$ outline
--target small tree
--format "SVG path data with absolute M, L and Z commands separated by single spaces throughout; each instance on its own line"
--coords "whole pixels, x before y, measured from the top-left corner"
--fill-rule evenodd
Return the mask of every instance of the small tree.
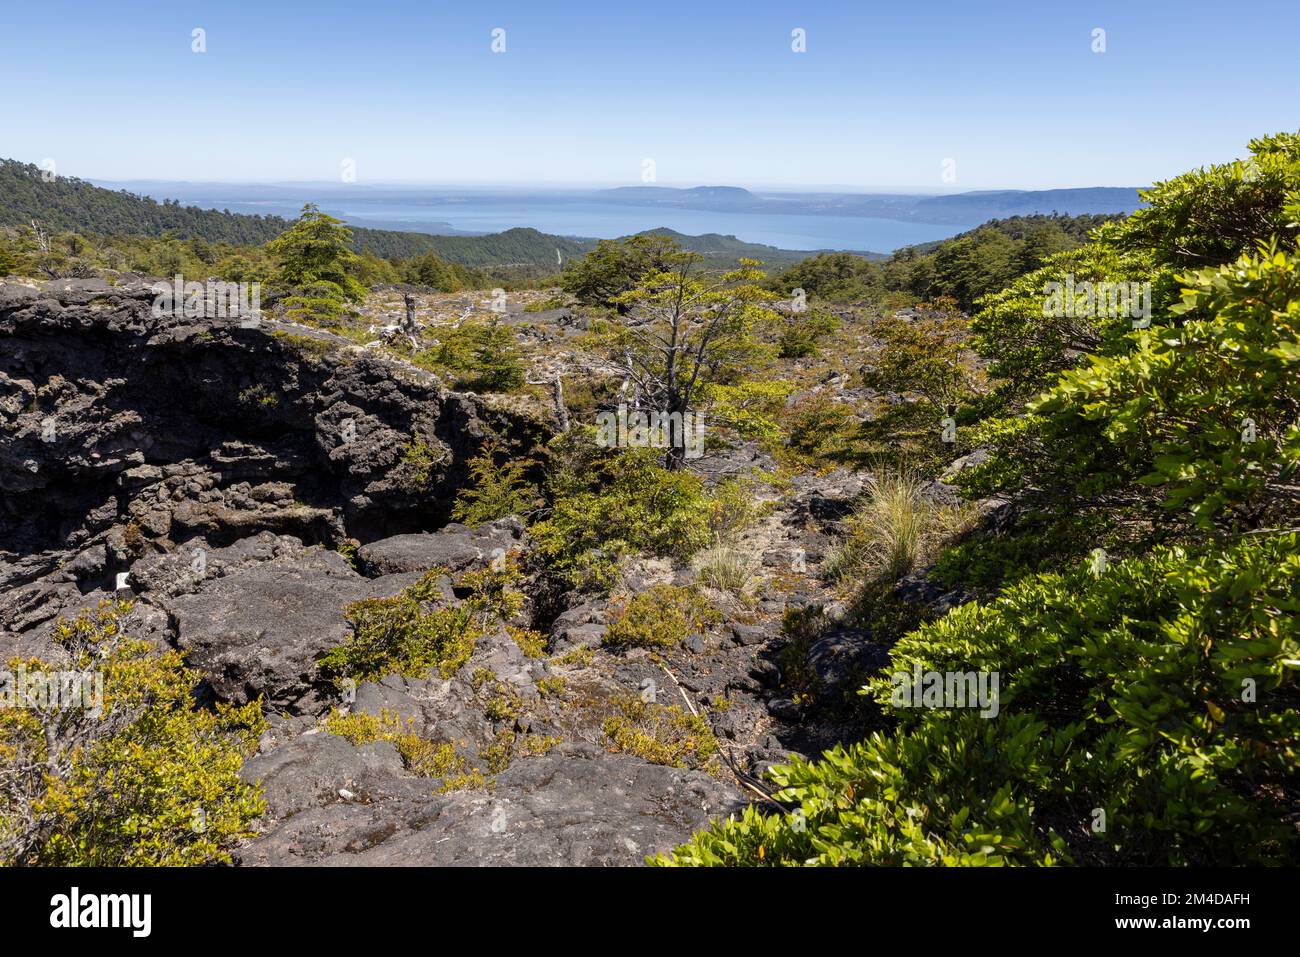
M 758 285 L 766 278 L 754 260 L 741 260 L 740 268 L 717 275 L 697 274 L 696 267 L 703 257 L 676 249 L 666 255 L 667 267 L 646 277 L 637 287 L 615 298 L 629 310 L 626 317 L 596 324 L 588 342 L 619 367 L 629 388 L 634 390 L 629 404 L 633 409 L 657 412 L 684 424 L 686 414 L 694 412 L 705 387 L 712 382 L 735 383 L 769 360 L 771 351 L 758 338 L 759 331 L 777 322 L 777 315 L 766 305 L 777 296 Z M 685 464 L 684 442 L 669 441 L 664 465 L 675 471 Z
M 287 302 L 289 317 L 308 320 L 336 320 L 344 314 L 347 302 L 361 302 L 367 291 L 354 275 L 359 259 L 350 247 L 352 232 L 342 221 L 323 213 L 313 204 L 306 204 L 299 217 L 285 233 L 266 245 L 275 265 L 272 278 L 273 285 L 290 293 Z
M 533 510 L 538 504 L 537 488 L 526 480 L 526 472 L 537 463 L 527 459 L 508 458 L 501 464 L 497 464 L 497 457 L 502 451 L 496 442 L 492 441 L 485 445 L 481 453 L 469 462 L 473 484 L 462 489 L 458 494 L 452 513 L 453 520 L 475 526 L 511 515 L 523 515 Z
M 646 233 L 619 240 L 601 240 L 587 256 L 566 263 L 561 275 L 561 287 L 584 304 L 603 307 L 619 306 L 617 298 L 633 289 L 650 275 L 671 269 L 674 255 L 681 251 L 671 237 L 656 233 Z

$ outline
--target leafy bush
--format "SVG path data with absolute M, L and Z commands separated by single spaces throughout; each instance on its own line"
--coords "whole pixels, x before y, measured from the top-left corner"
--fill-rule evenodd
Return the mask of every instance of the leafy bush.
M 1297 257 L 1276 250 L 1184 276 L 1183 300 L 1170 310 L 1179 323 L 1171 327 L 1157 326 L 1132 333 L 1131 349 L 1122 355 L 1093 357 L 1086 368 L 1065 373 L 1057 386 L 1032 408 L 1037 413 L 1101 422 L 1101 436 L 1114 446 L 1150 462 L 1151 471 L 1140 481 L 1167 489 L 1166 506 L 1186 509 L 1204 527 L 1224 513 L 1250 528 L 1275 498 L 1280 518 L 1294 514 L 1297 498 L 1287 479 L 1300 460 L 1300 279 Z
M 568 483 L 556 497 L 549 516 L 530 529 L 548 566 L 573 584 L 609 585 L 613 581 L 615 561 L 623 554 L 644 552 L 656 555 L 686 558 L 710 542 L 713 504 L 699 477 L 690 473 L 670 471 L 657 464 L 654 449 L 636 449 L 613 456 L 598 464 L 599 474 L 587 476 L 588 481 L 603 479 L 603 487 L 579 490 Z
M 249 834 L 249 824 L 264 810 L 260 790 L 238 776 L 244 758 L 252 753 L 265 726 L 257 701 L 241 707 L 196 708 L 197 674 L 185 668 L 179 652 L 157 650 L 151 643 L 124 635 L 121 622 L 131 607 L 125 603 L 102 603 L 97 612 L 58 622 L 52 634 L 68 656 L 65 664 L 16 659 L 7 663 L 11 673 L 25 667 L 28 679 L 57 680 L 60 671 L 90 672 L 102 679 L 101 712 L 84 699 L 78 703 L 35 701 L 28 707 L 0 707 L 0 857 L 0 863 L 57 866 L 171 866 L 230 861 L 230 847 Z
M 357 712 L 346 714 L 333 710 L 326 719 L 325 731 L 342 737 L 354 744 L 363 744 L 383 740 L 394 744 L 406 768 L 415 774 L 427 777 L 441 777 L 464 772 L 465 760 L 457 754 L 452 744 L 435 742 L 420 735 L 413 728 L 413 719 L 403 720 L 397 715 L 385 710 L 378 716 Z
M 689 767 L 699 769 L 713 769 L 711 762 L 718 751 L 718 742 L 704 717 L 684 712 L 678 705 L 667 706 L 622 695 L 614 701 L 616 711 L 603 722 L 603 728 L 610 750 L 634 754 L 652 763 L 674 767 Z
M 770 288 L 784 295 L 791 295 L 795 289 L 803 289 L 806 295 L 832 301 L 874 301 L 884 292 L 880 266 L 862 257 L 848 253 L 839 252 L 820 254 L 806 258 L 784 270 L 769 283 Z
M 1160 263 L 1176 267 L 1201 267 L 1226 263 L 1254 250 L 1259 241 L 1275 236 L 1282 245 L 1293 246 L 1300 233 L 1300 134 L 1287 132 L 1250 140 L 1250 158 L 1202 168 L 1159 183 L 1141 194 L 1148 207 L 1134 212 L 1115 234 L 1116 242 L 1123 247 L 1151 251 Z
M 602 240 L 584 257 L 569 260 L 562 270 L 560 282 L 562 289 L 583 304 L 602 307 L 613 307 L 618 297 L 636 287 L 647 277 L 670 268 L 673 254 L 679 251 L 676 243 L 670 236 L 649 233 L 618 240 Z
M 320 660 L 322 672 L 336 680 L 366 681 L 392 674 L 421 677 L 435 667 L 443 677 L 449 677 L 467 662 L 479 637 L 490 622 L 511 617 L 519 611 L 521 596 L 511 587 L 520 574 L 512 565 L 504 568 L 464 573 L 451 583 L 441 569 L 431 570 L 396 596 L 360 600 L 347 606 L 346 613 L 354 634 L 343 644 L 330 649 Z M 446 589 L 469 591 L 468 598 L 458 603 L 450 603 Z
M 416 353 L 412 358 L 416 364 L 452 379 L 456 388 L 484 392 L 508 392 L 519 388 L 525 382 L 525 366 L 512 329 L 495 318 L 487 322 L 465 322 L 458 326 L 441 332 L 441 339 L 436 347 Z
M 713 384 L 706 389 L 706 397 L 709 403 L 708 419 L 726 426 L 740 437 L 768 443 L 778 442 L 782 436 L 778 418 L 786 400 L 795 390 L 793 384 L 776 380 L 744 380 L 733 385 Z
M 1292 860 L 1298 844 L 1286 796 L 1297 784 L 1300 713 L 1296 711 L 1300 642 L 1300 561 L 1295 534 L 1248 541 L 1226 552 L 1167 549 L 1093 573 L 1085 567 L 1023 581 L 987 606 L 970 603 L 907 636 L 893 651 L 894 673 L 998 671 L 1000 714 L 991 721 L 968 709 L 893 707 L 894 683 L 888 674 L 870 683 L 872 697 L 895 713 L 899 729 L 772 772 L 781 800 L 800 807 L 795 818 L 747 813 L 742 819 L 718 823 L 673 856 L 676 863 L 971 864 L 987 863 L 1276 864 Z
M 816 355 L 820 344 L 835 333 L 840 327 L 840 320 L 832 313 L 818 309 L 805 312 L 793 313 L 783 319 L 778 336 L 778 353 L 781 358 L 790 359 L 806 358 Z
M 459 491 L 452 512 L 452 520 L 475 526 L 512 515 L 526 515 L 538 505 L 536 487 L 527 481 L 526 474 L 536 464 L 530 459 L 507 458 L 500 465 L 496 462 L 501 450 L 495 442 L 489 442 L 469 464 L 472 483 Z
M 705 598 L 693 589 L 665 584 L 657 584 L 612 609 L 613 617 L 605 633 L 604 644 L 616 647 L 672 648 L 680 645 L 687 637 L 704 629 L 718 620 L 718 613 Z
M 786 451 L 799 463 L 817 466 L 832 466 L 853 463 L 861 459 L 861 425 L 857 415 L 851 406 L 822 394 L 798 400 L 782 417 L 782 429 L 786 437 Z

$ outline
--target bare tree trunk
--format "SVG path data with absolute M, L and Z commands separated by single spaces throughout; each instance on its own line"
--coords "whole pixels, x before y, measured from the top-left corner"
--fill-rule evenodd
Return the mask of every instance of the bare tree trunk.
M 561 432 L 567 432 L 571 426 L 571 421 L 565 404 L 563 388 L 563 377 L 557 373 L 553 381 L 553 399 L 557 421 Z

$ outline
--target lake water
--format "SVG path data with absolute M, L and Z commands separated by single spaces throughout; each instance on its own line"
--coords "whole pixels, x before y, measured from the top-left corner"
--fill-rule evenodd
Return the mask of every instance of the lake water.
M 357 226 L 437 233 L 489 233 L 524 226 L 563 236 L 614 238 L 662 226 L 690 235 L 716 233 L 790 250 L 839 249 L 887 253 L 901 247 L 953 236 L 970 225 L 942 225 L 848 216 L 686 209 L 669 206 L 602 202 L 592 197 L 564 194 L 461 192 L 408 189 L 380 190 L 369 196 L 360 190 L 334 195 L 307 187 L 241 187 L 231 184 L 189 184 L 143 185 L 116 184 L 160 199 L 173 197 L 185 204 L 238 212 L 296 216 L 304 203 L 311 202 Z
M 711 233 L 736 236 L 740 240 L 796 250 L 841 249 L 887 253 L 902 246 L 927 242 L 956 234 L 963 226 L 926 224 L 846 216 L 727 212 L 580 202 L 550 202 L 543 200 L 487 201 L 473 200 L 454 202 L 423 202 L 419 204 L 350 203 L 340 206 L 340 215 L 358 224 L 393 229 L 430 229 L 440 222 L 462 231 L 497 232 L 517 226 L 531 227 L 552 234 L 610 239 L 663 226 L 688 235 Z

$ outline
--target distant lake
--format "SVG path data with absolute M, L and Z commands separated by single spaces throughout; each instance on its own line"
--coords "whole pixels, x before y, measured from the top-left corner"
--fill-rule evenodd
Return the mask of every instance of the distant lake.
M 847 249 L 888 253 L 897 248 L 944 238 L 961 231 L 962 227 L 843 216 L 726 212 L 583 202 L 555 202 L 531 199 L 518 201 L 474 200 L 458 202 L 424 201 L 418 204 L 350 203 L 340 208 L 340 216 L 358 224 L 393 229 L 427 229 L 431 223 L 446 223 L 458 231 L 497 232 L 514 227 L 531 227 L 550 234 L 611 239 L 662 226 L 690 235 L 716 233 L 786 249 Z
M 372 195 L 323 195 L 308 188 L 251 186 L 242 196 L 235 184 L 117 184 L 159 199 L 179 199 L 183 204 L 255 214 L 295 217 L 305 202 L 314 201 L 324 210 L 357 226 L 434 233 L 494 233 L 516 227 L 531 227 L 543 232 L 566 236 L 614 238 L 662 226 L 690 235 L 717 233 L 788 250 L 839 249 L 888 253 L 898 248 L 948 237 L 970 227 L 847 216 L 685 209 L 668 206 L 613 203 L 557 193 L 553 196 L 521 191 L 512 193 L 422 191 L 417 189 L 387 189 Z

